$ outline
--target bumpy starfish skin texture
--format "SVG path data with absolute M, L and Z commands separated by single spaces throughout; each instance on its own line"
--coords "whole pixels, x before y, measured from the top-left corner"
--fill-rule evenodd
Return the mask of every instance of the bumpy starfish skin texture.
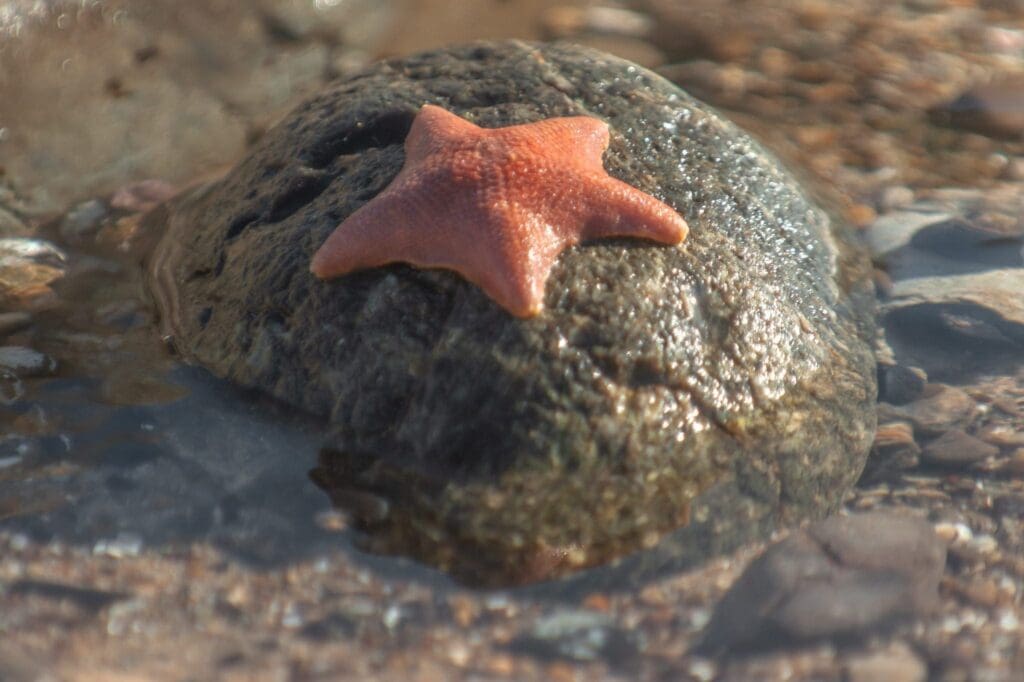
M 310 269 L 319 278 L 326 279 L 399 261 L 420 267 L 451 269 L 481 288 L 493 300 L 517 317 L 531 317 L 542 310 L 545 284 L 554 263 L 563 250 L 584 240 L 616 236 L 639 237 L 667 244 L 681 243 L 689 229 L 677 211 L 651 196 L 606 174 L 601 158 L 610 141 L 607 123 L 587 116 L 548 119 L 528 124 L 492 129 L 483 129 L 437 106 L 424 105 L 415 118 L 405 142 L 405 164 L 393 181 L 380 193 L 341 223 L 313 256 Z

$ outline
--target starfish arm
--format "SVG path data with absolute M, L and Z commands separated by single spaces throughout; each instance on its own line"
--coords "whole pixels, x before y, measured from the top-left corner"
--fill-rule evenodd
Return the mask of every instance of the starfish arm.
M 460 272 L 466 279 L 479 287 L 493 300 L 515 316 L 525 318 L 538 314 L 542 310 L 546 283 L 554 264 L 565 245 L 565 241 L 545 220 L 543 216 L 526 211 L 520 207 L 510 206 L 505 213 L 491 215 L 481 227 L 474 249 L 450 253 L 451 259 L 444 266 Z
M 431 215 L 431 208 L 421 193 L 404 191 L 399 177 L 380 194 L 354 212 L 331 233 L 312 258 L 310 272 L 322 279 L 328 279 L 356 271 L 401 261 L 415 263 L 414 259 L 418 241 L 423 237 L 417 234 L 419 225 L 414 222 L 417 216 Z
M 414 120 L 404 143 L 406 163 L 415 163 L 450 147 L 452 143 L 466 140 L 476 136 L 483 130 L 470 122 L 438 106 L 427 104 L 422 106 Z
M 689 229 L 685 219 L 671 207 L 650 195 L 607 175 L 598 182 L 590 183 L 584 201 L 588 210 L 582 237 L 586 239 L 621 236 L 643 238 L 670 245 L 678 244 L 687 236 Z

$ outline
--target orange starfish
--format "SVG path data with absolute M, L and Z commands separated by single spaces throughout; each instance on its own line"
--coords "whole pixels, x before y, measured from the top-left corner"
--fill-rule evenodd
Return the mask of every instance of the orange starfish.
M 310 269 L 319 278 L 328 279 L 355 271 L 395 262 L 456 271 L 516 317 L 530 317 L 542 309 L 545 283 L 560 252 L 582 240 L 618 236 L 640 237 L 675 245 L 684 239 L 689 229 L 682 216 L 661 201 L 606 174 L 601 158 L 610 141 L 607 123 L 588 116 L 557 118 L 503 128 L 483 129 L 437 106 L 424 105 L 416 117 L 405 141 L 405 164 L 393 181 L 379 194 L 344 220 L 313 256 Z

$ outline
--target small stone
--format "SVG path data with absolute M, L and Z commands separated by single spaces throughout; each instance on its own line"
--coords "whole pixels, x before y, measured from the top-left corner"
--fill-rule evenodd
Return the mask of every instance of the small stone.
M 0 313 L 0 338 L 22 330 L 29 326 L 32 322 L 32 315 L 25 312 L 11 312 L 7 313 Z
M 878 369 L 879 389 L 879 400 L 895 405 L 903 405 L 919 398 L 923 392 L 927 382 L 927 376 L 922 369 L 897 365 L 879 365 Z
M 120 558 L 137 556 L 141 551 L 143 544 L 142 538 L 135 533 L 121 532 L 111 539 L 98 540 L 93 547 L 93 554 L 98 555 L 104 555 L 116 558 Z
M 980 555 L 987 555 L 992 554 L 999 549 L 999 543 L 992 535 L 979 535 L 966 543 L 967 547 L 972 551 Z
M 962 523 L 941 522 L 936 525 L 934 530 L 937 536 L 941 540 L 947 544 L 963 543 L 973 538 L 973 532 L 969 527 Z
M 875 209 L 866 204 L 855 204 L 847 209 L 846 214 L 849 221 L 854 225 L 858 227 L 866 227 L 874 222 L 877 216 Z
M 1001 471 L 1011 476 L 1021 477 L 1024 476 L 1024 447 L 1014 450 L 1010 457 L 1003 461 L 1000 466 Z
M 171 184 L 159 179 L 147 179 L 138 182 L 132 183 L 121 188 L 114 194 L 110 201 L 111 207 L 130 212 L 140 212 L 147 211 L 175 195 L 177 189 Z
M 885 480 L 901 472 L 916 467 L 919 461 L 920 449 L 914 438 L 911 423 L 899 421 L 880 424 L 876 432 L 875 440 L 860 484 Z
M 908 187 L 898 185 L 886 187 L 880 194 L 877 201 L 879 213 L 885 213 L 897 209 L 903 208 L 913 203 L 915 198 L 914 191 Z
M 1024 133 L 1024 77 L 1010 76 L 996 79 L 986 84 L 969 89 L 953 101 L 932 111 L 933 120 L 950 126 L 999 138 L 1020 138 Z
M 25 391 L 23 382 L 15 375 L 11 371 L 0 370 L 0 404 L 5 405 L 10 405 L 16 402 L 23 396 Z
M 13 237 L 22 237 L 27 236 L 30 232 L 29 228 L 15 215 L 2 207 L 0 207 L 0 238 Z
M 0 238 L 0 301 L 6 300 L 21 307 L 42 307 L 46 300 L 55 296 L 49 285 L 65 274 L 65 254 L 51 243 L 43 240 L 20 238 Z
M 847 659 L 845 665 L 847 682 L 876 682 L 882 680 L 889 682 L 921 682 L 927 679 L 928 670 L 926 665 L 905 643 L 897 642 L 885 650 L 852 656 Z
M 17 377 L 25 377 L 40 376 L 50 374 L 56 369 L 57 364 L 55 360 L 49 356 L 29 348 L 20 346 L 1 346 L 0 351 L 0 370 L 5 370 Z
M 1006 54 L 1017 58 L 1024 50 L 1024 31 L 994 26 L 988 26 L 982 32 L 982 38 L 987 49 L 992 52 Z
M 1002 593 L 995 581 L 990 579 L 978 578 L 965 584 L 957 584 L 956 589 L 960 594 L 972 604 L 988 608 L 993 608 L 999 604 L 1002 599 Z
M 448 647 L 448 658 L 456 667 L 463 668 L 469 663 L 471 655 L 471 651 L 464 642 L 452 642 Z
M 1008 424 L 1002 423 L 993 423 L 981 428 L 977 433 L 977 437 L 986 442 L 1001 447 L 1024 447 L 1024 430 L 1020 429 Z
M 479 615 L 480 608 L 477 602 L 467 594 L 458 594 L 448 598 L 448 604 L 454 621 L 461 627 L 468 628 L 475 622 Z
M 652 28 L 652 19 L 645 14 L 627 9 L 600 6 L 578 7 L 564 5 L 550 8 L 544 14 L 541 20 L 546 32 L 553 37 L 562 38 L 585 33 L 592 33 L 638 37 L 646 36 Z
M 348 529 L 348 521 L 346 515 L 337 510 L 333 509 L 321 512 L 315 515 L 315 521 L 318 527 L 330 532 L 339 532 Z
M 94 199 L 83 202 L 74 207 L 69 211 L 61 222 L 59 232 L 62 238 L 67 242 L 73 244 L 80 243 L 94 237 L 104 219 L 107 215 L 108 210 L 105 204 L 98 200 Z
M 1009 632 L 1016 632 L 1020 626 L 1020 622 L 1017 616 L 1012 610 L 1007 609 L 1000 612 L 997 622 L 1000 629 Z
M 592 593 L 583 600 L 582 604 L 585 608 L 602 613 L 607 613 L 611 608 L 611 602 L 607 595 L 603 593 Z
M 406 614 L 405 613 L 401 606 L 393 604 L 385 609 L 381 617 L 383 625 L 389 630 L 394 630 L 404 619 Z
M 536 653 L 546 657 L 570 659 L 576 661 L 591 661 L 613 656 L 617 658 L 636 654 L 637 648 L 633 634 L 616 628 L 614 622 L 607 615 L 588 610 L 560 610 L 537 620 L 532 629 L 517 640 L 515 648 Z
M 964 467 L 994 456 L 1000 452 L 998 448 L 972 436 L 959 429 L 951 429 L 935 440 L 923 447 L 923 456 L 926 461 L 933 464 L 951 467 Z
M 998 517 L 1009 517 L 1013 519 L 1024 518 L 1024 495 L 1005 494 L 995 498 L 992 503 L 992 507 L 994 514 Z
M 903 416 L 913 424 L 915 432 L 925 435 L 940 435 L 953 428 L 966 426 L 977 412 L 977 404 L 967 393 L 958 388 L 938 383 L 927 385 L 921 398 L 906 405 L 892 409 L 892 413 Z
M 1008 180 L 1016 182 L 1024 181 L 1024 157 L 1017 156 L 1017 157 L 1010 158 L 1005 168 L 1004 167 L 1003 177 Z

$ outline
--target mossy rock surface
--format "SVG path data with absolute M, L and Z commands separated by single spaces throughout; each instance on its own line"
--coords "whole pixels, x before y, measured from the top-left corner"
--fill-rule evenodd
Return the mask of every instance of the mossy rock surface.
M 218 182 L 187 194 L 150 221 L 164 235 L 149 259 L 150 282 L 165 328 L 181 355 L 232 381 L 259 389 L 331 421 L 333 432 L 315 476 L 339 502 L 353 507 L 377 550 L 411 553 L 475 582 L 525 582 L 596 564 L 657 542 L 673 529 L 679 564 L 697 561 L 783 523 L 824 514 L 837 506 L 862 469 L 874 428 L 873 298 L 867 261 L 843 227 L 813 201 L 768 152 L 716 112 L 657 75 L 615 57 L 573 45 L 473 44 L 379 63 L 357 77 L 336 83 L 300 106 L 258 142 L 249 156 Z M 547 284 L 544 313 L 532 319 L 515 319 L 455 273 L 395 265 L 321 282 L 308 271 L 311 256 L 337 224 L 383 189 L 403 165 L 403 140 L 418 108 L 435 103 L 484 127 L 500 127 L 558 116 L 591 115 L 609 122 L 612 140 L 604 159 L 608 173 L 673 205 L 690 223 L 690 235 L 678 248 L 625 239 L 586 243 L 563 252 Z

